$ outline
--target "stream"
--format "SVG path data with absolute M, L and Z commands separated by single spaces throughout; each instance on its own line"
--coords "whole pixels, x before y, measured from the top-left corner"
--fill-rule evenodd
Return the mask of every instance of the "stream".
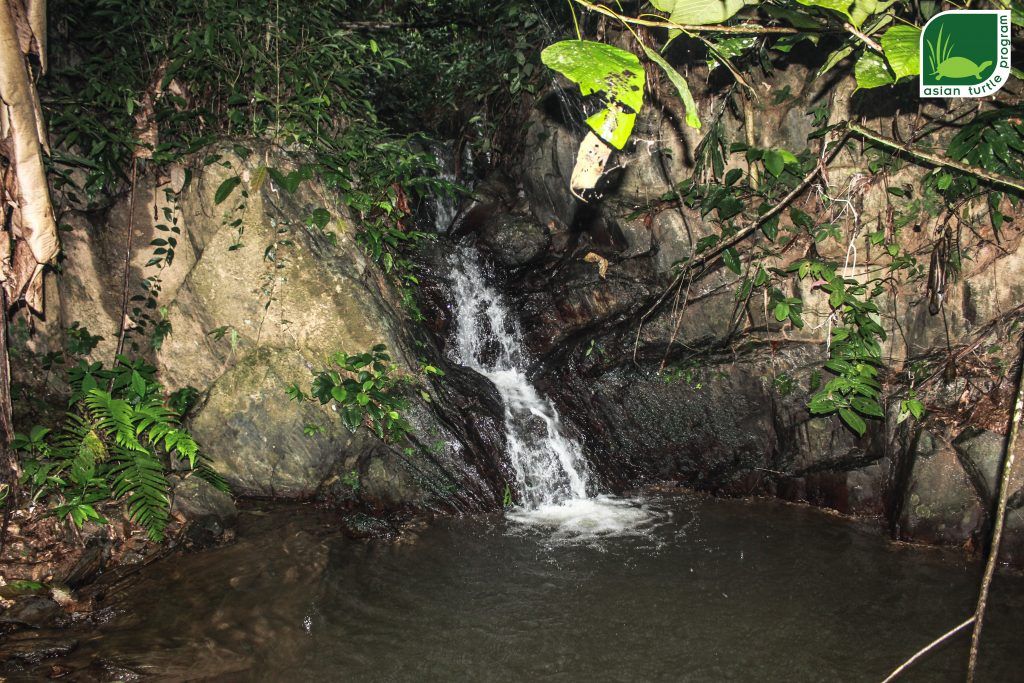
M 236 543 L 204 552 L 174 555 L 123 580 L 98 604 L 97 623 L 54 633 L 71 653 L 34 664 L 12 661 L 2 667 L 9 680 L 37 680 L 43 672 L 68 673 L 73 680 L 125 680 L 135 671 L 161 680 L 558 681 L 877 681 L 916 650 L 963 619 L 973 608 L 980 567 L 955 553 L 895 545 L 871 529 L 811 509 L 769 501 L 725 500 L 681 493 L 628 503 L 658 520 L 633 533 L 558 539 L 547 531 L 496 516 L 443 519 L 394 543 L 348 540 L 338 531 L 336 517 L 304 505 L 243 512 Z M 979 681 L 1020 681 L 1024 658 L 1015 611 L 1024 608 L 1024 579 L 1016 575 L 998 575 L 984 633 Z M 924 660 L 904 680 L 962 681 L 969 638 L 965 634 Z

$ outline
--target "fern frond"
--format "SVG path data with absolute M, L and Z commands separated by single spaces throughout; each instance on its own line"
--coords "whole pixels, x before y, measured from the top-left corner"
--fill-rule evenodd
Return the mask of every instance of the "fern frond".
M 232 492 L 229 484 L 225 478 L 210 466 L 208 457 L 198 452 L 196 464 L 193 467 L 193 474 L 203 480 L 210 484 L 216 489 L 225 493 L 231 494 Z
M 98 429 L 110 435 L 117 444 L 134 451 L 142 451 L 146 450 L 137 438 L 135 423 L 136 419 L 135 408 L 127 401 L 112 398 L 110 394 L 100 389 L 93 389 L 84 397 L 83 402 L 89 415 Z
M 169 516 L 169 484 L 164 474 L 163 463 L 152 453 L 146 450 L 138 451 L 118 448 L 114 450 L 116 463 L 111 470 L 112 480 L 112 494 L 115 499 L 126 498 L 128 518 L 145 528 L 151 540 L 156 541 L 162 540 Z

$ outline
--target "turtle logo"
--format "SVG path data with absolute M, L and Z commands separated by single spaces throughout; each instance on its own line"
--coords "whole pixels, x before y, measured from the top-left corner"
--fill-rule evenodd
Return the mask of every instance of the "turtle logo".
M 1010 10 L 955 10 L 937 14 L 925 25 L 920 38 L 920 96 L 925 97 L 985 97 L 998 91 L 1006 82 L 1010 74 Z

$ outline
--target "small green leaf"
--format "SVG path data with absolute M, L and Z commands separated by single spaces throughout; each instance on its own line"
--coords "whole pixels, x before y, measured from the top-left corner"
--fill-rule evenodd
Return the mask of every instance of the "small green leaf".
M 697 106 L 687 83 L 680 73 L 664 59 L 661 55 L 644 44 L 643 48 L 647 57 L 658 65 L 676 88 L 684 104 L 686 113 L 685 118 L 688 125 L 693 128 L 700 130 L 701 124 L 697 111 Z
M 907 407 L 910 412 L 916 419 L 920 419 L 924 415 L 925 407 L 921 402 L 915 399 L 911 399 L 906 402 Z
M 863 397 L 858 396 L 851 399 L 851 404 L 853 408 L 862 414 L 874 417 L 883 417 L 884 413 L 883 409 L 876 401 Z
M 854 73 L 858 89 L 869 89 L 892 84 L 895 79 L 884 59 L 879 55 L 867 49 L 855 65 Z
M 845 408 L 840 408 L 838 412 L 842 420 L 859 435 L 863 436 L 866 431 L 867 426 L 864 420 L 852 410 Z
M 739 275 L 742 271 L 741 261 L 738 253 L 736 249 L 732 247 L 728 247 L 722 254 L 723 260 L 727 267 L 735 273 Z
M 746 5 L 754 5 L 759 4 L 759 0 L 652 0 L 652 4 L 661 11 L 669 13 L 669 20 L 673 23 L 685 25 L 701 25 L 722 23 L 730 18 Z M 671 38 L 681 32 L 674 28 L 670 33 Z
M 918 27 L 903 25 L 896 25 L 887 30 L 880 41 L 886 58 L 897 81 L 906 76 L 919 75 L 920 56 L 919 52 L 921 31 Z
M 836 50 L 829 55 L 823 65 L 821 66 L 816 74 L 816 77 L 820 78 L 853 52 L 853 46 L 847 46 Z
M 232 176 L 223 181 L 216 191 L 215 193 L 214 200 L 215 204 L 219 204 L 228 198 L 233 191 L 241 182 L 241 178 L 238 176 Z
M 763 162 L 766 169 L 773 177 L 778 177 L 783 171 L 785 166 L 785 162 L 781 153 L 778 150 L 770 149 L 765 151 L 763 158 Z
M 141 398 L 145 396 L 147 386 L 145 380 L 138 372 L 133 370 L 131 377 L 131 383 L 133 391 Z

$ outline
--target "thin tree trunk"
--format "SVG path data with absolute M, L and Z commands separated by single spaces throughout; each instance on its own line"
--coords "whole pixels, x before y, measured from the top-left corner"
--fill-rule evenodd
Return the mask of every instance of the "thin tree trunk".
M 14 434 L 13 426 L 7 327 L 7 305 L 6 292 L 0 286 L 0 351 L 0 468 L 2 468 L 2 481 L 7 485 L 2 522 L 0 529 L 0 557 L 3 553 L 6 545 L 10 517 L 17 505 L 20 470 L 17 458 L 11 446 Z
M 1024 404 L 1024 335 L 1021 342 L 1020 365 L 1017 381 L 1017 393 L 1007 442 L 999 493 L 998 504 L 992 538 L 985 570 L 982 581 L 976 611 L 969 658 L 967 679 L 968 683 L 972 682 L 975 676 L 980 640 L 990 587 L 998 561 L 999 550 L 1003 532 L 1016 452 L 1016 442 L 1018 437 Z
M 135 199 L 138 163 L 138 157 L 132 159 L 132 166 L 128 213 L 127 231 L 124 258 L 124 266 L 122 282 L 122 299 L 120 313 L 120 322 L 118 339 L 113 366 L 117 366 L 117 357 L 123 353 L 128 324 L 127 312 L 129 300 L 129 285 L 134 225 Z

